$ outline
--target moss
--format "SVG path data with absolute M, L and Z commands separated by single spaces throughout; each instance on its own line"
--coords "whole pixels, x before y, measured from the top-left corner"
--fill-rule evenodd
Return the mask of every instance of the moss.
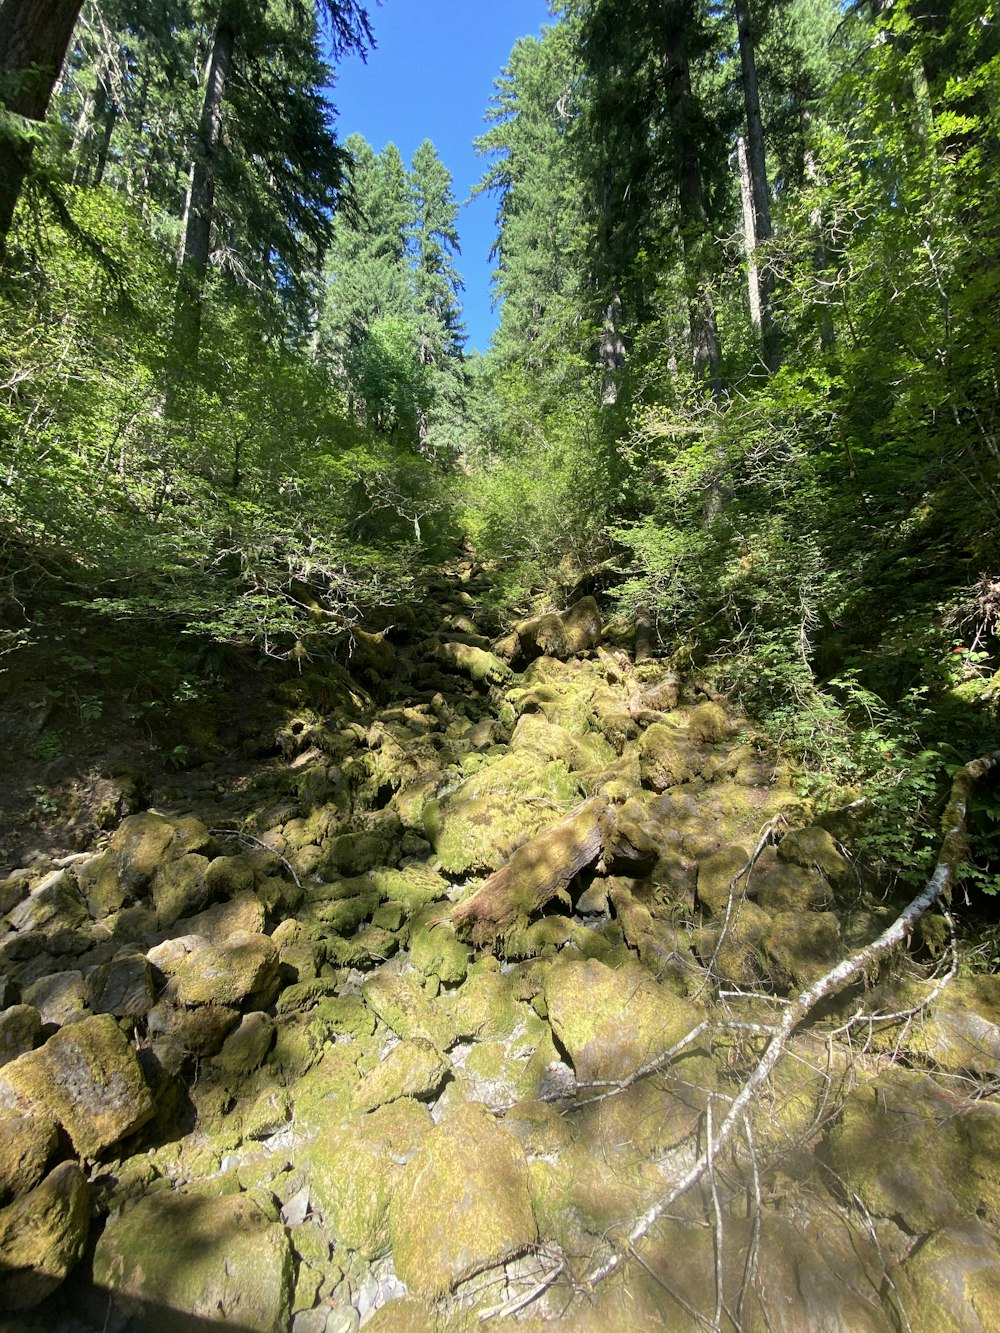
M 390 1226 L 394 1264 L 398 1275 L 416 1295 L 434 1298 L 446 1293 L 463 1279 L 534 1244 L 538 1234 L 528 1189 L 527 1163 L 518 1141 L 478 1103 L 462 1105 L 428 1134 L 405 1169 L 391 1203 Z
M 689 752 L 681 732 L 670 726 L 660 723 L 654 723 L 645 730 L 639 742 L 640 767 L 643 784 L 659 792 L 690 780 L 692 775 L 689 760 Z
M 554 810 L 567 809 L 581 799 L 582 788 L 560 760 L 541 764 L 528 753 L 501 755 L 439 801 L 428 804 L 424 829 L 445 872 L 461 873 L 478 868 L 497 869 L 506 862 L 517 847 L 552 822 Z
M 92 1159 L 146 1123 L 154 1115 L 155 1105 L 132 1046 L 111 1015 L 91 1016 L 58 1031 L 40 1048 L 20 1057 L 0 1070 L 0 1095 L 5 1092 L 15 1106 L 51 1119 L 66 1130 L 79 1156 Z
M 4 1275 L 0 1287 L 0 1310 L 15 1311 L 32 1309 L 56 1289 L 82 1257 L 89 1229 L 90 1193 L 84 1174 L 76 1164 L 66 1162 L 59 1166 L 38 1185 L 0 1213 L 0 1270 Z
M 921 1333 L 987 1333 L 1000 1327 L 1000 1254 L 994 1237 L 974 1218 L 931 1235 L 894 1275 L 894 1283 L 904 1309 L 920 1312 Z
M 327 1122 L 317 1140 L 302 1155 L 309 1176 L 311 1201 L 323 1214 L 326 1230 L 341 1244 L 369 1259 L 387 1250 L 389 1242 L 389 1207 L 400 1186 L 403 1165 L 433 1128 L 428 1110 L 412 1099 L 400 1099 L 367 1115 L 351 1115 Z
M 284 1228 L 271 1222 L 248 1196 L 209 1199 L 193 1194 L 162 1192 L 150 1196 L 110 1222 L 98 1244 L 94 1262 L 95 1283 L 111 1293 L 128 1310 L 155 1317 L 157 1328 L 169 1333 L 190 1328 L 193 1320 L 219 1320 L 252 1333 L 284 1333 L 290 1314 L 293 1279 L 293 1257 Z
M 833 912 L 803 913 L 794 911 L 781 913 L 774 917 L 763 943 L 773 978 L 778 985 L 804 987 L 816 981 L 837 963 L 842 953 L 839 919 Z
M 467 978 L 454 994 L 450 1002 L 451 1020 L 459 1037 L 495 1038 L 509 1035 L 515 1028 L 521 1016 L 521 1011 L 514 999 L 512 988 L 506 976 L 480 965 L 470 971 Z
M 700 1009 L 657 984 L 637 963 L 615 971 L 596 960 L 554 963 L 545 976 L 544 991 L 553 1032 L 570 1055 L 578 1079 L 582 1082 L 625 1077 L 669 1049 L 702 1020 Z
M 380 868 L 373 870 L 370 877 L 381 896 L 400 906 L 407 912 L 416 912 L 428 904 L 443 899 L 447 894 L 450 884 L 440 873 L 426 865 L 414 862 L 398 868 Z M 383 926 L 388 923 L 379 921 Z
M 432 906 L 422 911 L 410 924 L 408 943 L 411 964 L 428 977 L 434 977 L 446 984 L 461 982 L 467 974 L 470 954 L 469 947 L 459 940 L 454 930 L 449 924 L 440 922 L 440 910 Z
M 419 1038 L 429 1041 L 437 1050 L 444 1051 L 456 1041 L 455 1031 L 444 1009 L 427 998 L 417 982 L 413 977 L 383 971 L 375 974 L 364 983 L 363 992 L 365 1003 L 385 1024 L 404 1040 Z
M 842 881 L 850 872 L 850 865 L 838 849 L 832 835 L 825 829 L 816 824 L 805 828 L 794 830 L 786 835 L 779 844 L 778 855 L 782 860 L 806 867 L 814 867 L 834 882 Z
M 733 733 L 734 725 L 722 706 L 715 702 L 707 702 L 694 708 L 688 718 L 687 734 L 690 740 L 697 744 L 718 743 Z
M 401 1042 L 370 1072 L 363 1077 L 354 1095 L 355 1109 L 362 1111 L 370 1111 L 401 1098 L 427 1098 L 438 1090 L 450 1070 L 450 1065 L 430 1043 L 422 1040 Z
M 768 973 L 763 943 L 771 926 L 771 917 L 752 902 L 743 902 L 731 917 L 720 945 L 721 928 L 724 919 L 722 915 L 694 933 L 693 944 L 705 966 L 715 955 L 715 968 L 722 977 L 739 986 L 754 986 Z

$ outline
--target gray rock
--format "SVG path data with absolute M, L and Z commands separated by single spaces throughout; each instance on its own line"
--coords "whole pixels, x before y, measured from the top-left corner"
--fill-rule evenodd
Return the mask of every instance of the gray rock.
M 0 1287 L 0 1310 L 23 1311 L 32 1309 L 59 1286 L 83 1254 L 89 1227 L 89 1190 L 83 1172 L 75 1163 L 66 1162 L 57 1167 L 43 1182 L 0 1213 L 0 1269 L 5 1277 Z
M 87 987 L 81 971 L 63 971 L 40 977 L 24 989 L 23 996 L 25 1003 L 33 1006 L 38 1011 L 42 1025 L 59 1027 L 81 1020 L 87 1013 Z
M 155 996 L 152 969 L 143 954 L 136 953 L 120 957 L 95 969 L 88 977 L 88 995 L 90 1007 L 94 1012 L 133 1017 L 145 1014 L 153 1007 Z
M 40 1035 L 41 1019 L 37 1009 L 27 1004 L 17 1004 L 5 1009 L 0 1015 L 0 1067 L 33 1049 Z

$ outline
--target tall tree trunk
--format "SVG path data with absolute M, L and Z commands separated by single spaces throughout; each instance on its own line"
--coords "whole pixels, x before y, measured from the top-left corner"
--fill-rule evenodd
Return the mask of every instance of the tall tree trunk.
M 27 120 L 43 122 L 81 8 L 82 0 L 0 0 L 0 107 Z M 32 150 L 31 143 L 9 126 L 0 132 L 0 258 L 3 252 L 17 202 L 30 165 Z
M 708 230 L 698 136 L 695 131 L 700 115 L 691 82 L 686 29 L 691 17 L 686 5 L 684 11 L 672 0 L 663 0 L 661 65 L 666 100 L 678 143 L 677 183 L 683 253 L 688 285 L 688 316 L 695 376 L 717 394 L 721 390 L 719 337 L 713 297 L 706 279 L 704 253 Z
M 625 345 L 620 333 L 621 299 L 616 292 L 606 307 L 603 330 L 600 345 L 600 358 L 602 373 L 602 406 L 613 406 L 617 403 L 619 394 L 619 380 L 626 361 Z
M 174 336 L 176 350 L 183 359 L 196 359 L 200 342 L 203 292 L 209 257 L 217 164 L 222 141 L 222 106 L 231 70 L 236 34 L 224 7 L 217 24 L 206 66 L 204 99 L 188 195 L 175 313 Z
M 746 0 L 734 0 L 747 126 L 746 146 L 749 159 L 749 172 L 753 205 L 755 245 L 768 240 L 773 235 L 771 218 L 764 138 L 756 68 L 754 36 Z M 774 276 L 766 267 L 759 275 L 760 329 L 763 358 L 769 371 L 774 372 L 780 364 L 780 336 L 773 314 Z
M 737 152 L 744 231 L 744 242 L 747 266 L 748 298 L 753 329 L 758 338 L 761 334 L 762 318 L 760 279 L 756 256 L 757 239 L 752 186 L 745 139 L 739 135 L 737 142 Z

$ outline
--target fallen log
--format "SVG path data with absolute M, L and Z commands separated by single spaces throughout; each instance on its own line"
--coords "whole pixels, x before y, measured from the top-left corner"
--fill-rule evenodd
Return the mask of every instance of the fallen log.
M 596 796 L 588 799 L 557 823 L 544 830 L 517 849 L 507 864 L 493 874 L 477 892 L 452 910 L 450 920 L 456 931 L 467 933 L 476 945 L 490 944 L 527 920 L 553 898 L 563 894 L 574 876 L 597 860 L 614 833 L 616 822 L 614 809 L 606 797 Z

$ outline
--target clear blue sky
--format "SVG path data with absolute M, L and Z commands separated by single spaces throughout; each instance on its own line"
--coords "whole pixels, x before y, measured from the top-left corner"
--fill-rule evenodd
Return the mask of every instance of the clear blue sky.
M 340 64 L 331 97 L 338 110 L 337 130 L 340 140 L 357 131 L 379 151 L 390 141 L 395 142 L 407 164 L 423 139 L 430 138 L 453 176 L 457 201 L 464 203 L 486 165 L 473 151 L 473 139 L 485 129 L 483 118 L 496 80 L 518 37 L 536 34 L 549 18 L 546 0 L 386 0 L 368 5 L 377 46 L 364 63 L 354 55 Z M 484 195 L 461 209 L 458 222 L 463 251 L 458 265 L 465 282 L 464 305 L 469 349 L 485 350 L 497 321 L 490 308 L 490 249 L 494 241 L 496 198 Z

